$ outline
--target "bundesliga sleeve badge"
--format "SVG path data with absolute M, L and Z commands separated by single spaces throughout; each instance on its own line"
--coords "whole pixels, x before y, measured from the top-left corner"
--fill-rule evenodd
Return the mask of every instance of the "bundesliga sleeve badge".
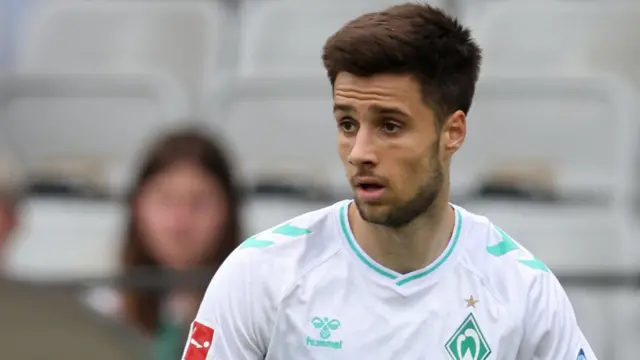
M 187 346 L 183 360 L 206 360 L 208 354 L 211 347 L 214 335 L 214 329 L 195 321 L 192 324 Z

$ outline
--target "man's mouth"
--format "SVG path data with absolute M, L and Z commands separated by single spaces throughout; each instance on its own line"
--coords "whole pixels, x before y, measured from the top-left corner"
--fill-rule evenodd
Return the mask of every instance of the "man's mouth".
M 366 202 L 375 202 L 379 200 L 383 195 L 385 191 L 385 186 L 383 182 L 375 178 L 371 178 L 364 177 L 360 178 L 356 178 L 355 183 L 356 193 L 357 197 Z
M 378 184 L 368 183 L 361 183 L 363 184 L 358 184 L 357 187 L 365 191 L 372 191 L 379 190 L 384 188 L 384 186 Z

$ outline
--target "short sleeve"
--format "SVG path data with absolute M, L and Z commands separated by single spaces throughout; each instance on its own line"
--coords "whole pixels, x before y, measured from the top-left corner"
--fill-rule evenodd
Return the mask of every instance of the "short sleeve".
M 596 357 L 578 325 L 573 308 L 566 293 L 555 276 L 550 273 L 540 273 L 533 282 L 528 295 L 526 310 L 524 317 L 525 325 L 524 340 L 519 350 L 517 360 L 595 360 Z
M 266 352 L 265 345 L 264 323 L 265 319 L 258 307 L 261 300 L 260 292 L 263 287 L 260 283 L 260 277 L 253 273 L 253 258 L 251 249 L 246 250 L 236 250 L 223 264 L 215 274 L 206 292 L 192 326 L 183 355 L 183 360 L 223 360 L 230 359 L 263 360 Z

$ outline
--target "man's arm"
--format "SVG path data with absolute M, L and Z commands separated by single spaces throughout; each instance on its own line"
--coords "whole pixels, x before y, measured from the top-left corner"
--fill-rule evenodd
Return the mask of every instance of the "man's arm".
M 527 302 L 527 310 L 524 316 L 525 330 L 523 342 L 518 353 L 518 360 L 595 360 L 596 357 L 578 325 L 573 308 L 563 288 L 553 274 L 545 273 L 539 275 L 531 287 Z
M 260 279 L 253 274 L 252 267 L 252 249 L 245 250 L 235 250 L 215 274 L 204 296 L 195 320 L 192 325 L 182 359 L 187 360 L 223 360 L 232 359 L 263 360 L 266 352 L 266 340 L 262 331 L 265 318 L 257 308 L 264 297 L 258 295 L 264 284 L 259 283 Z

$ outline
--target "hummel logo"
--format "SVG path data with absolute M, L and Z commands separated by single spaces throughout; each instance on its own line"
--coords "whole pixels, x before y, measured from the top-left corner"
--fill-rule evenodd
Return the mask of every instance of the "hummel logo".
M 333 331 L 338 330 L 341 326 L 340 320 L 334 319 L 330 319 L 327 317 L 322 318 L 320 317 L 314 317 L 311 321 L 312 325 L 317 329 L 321 329 L 319 335 L 321 339 L 314 339 L 310 337 L 306 337 L 306 345 L 314 347 L 326 347 L 336 349 L 342 349 L 342 341 L 332 341 L 328 340 L 331 336 Z

